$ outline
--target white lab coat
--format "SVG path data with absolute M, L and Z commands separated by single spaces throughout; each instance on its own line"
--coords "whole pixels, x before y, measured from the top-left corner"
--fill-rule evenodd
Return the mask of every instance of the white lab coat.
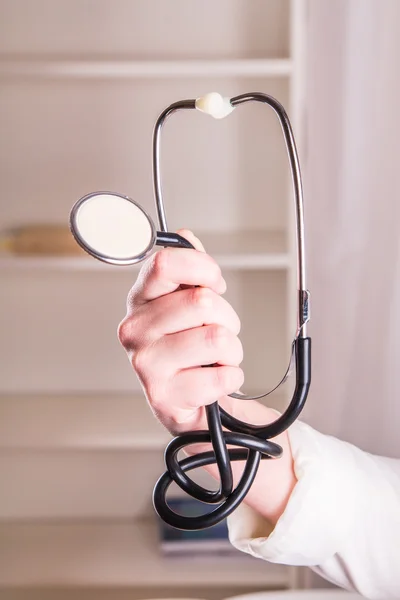
M 320 433 L 304 423 L 298 421 L 288 430 L 294 458 L 295 472 L 298 480 L 284 513 L 273 530 L 261 516 L 243 503 L 228 520 L 230 538 L 233 545 L 244 552 L 273 563 L 309 566 L 328 580 L 351 591 L 356 591 L 369 598 L 400 599 L 400 460 L 371 455 L 350 444 Z

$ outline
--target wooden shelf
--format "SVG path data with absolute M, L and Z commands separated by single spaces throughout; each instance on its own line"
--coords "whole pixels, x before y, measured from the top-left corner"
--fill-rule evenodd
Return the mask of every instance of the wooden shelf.
M 134 266 L 122 268 L 100 262 L 86 257 L 81 258 L 75 257 L 61 258 L 17 257 L 0 257 L 0 271 L 23 271 L 27 270 L 42 271 L 42 270 L 49 271 L 57 270 L 68 271 L 86 271 L 90 272 L 105 271 L 122 274 L 133 270 L 137 270 L 138 266 Z M 290 268 L 290 256 L 285 254 L 279 255 L 256 254 L 250 255 L 228 255 L 215 257 L 219 265 L 224 269 L 257 270 L 284 270 Z
M 99 519 L 104 520 L 123 519 L 128 521 L 154 515 L 151 501 L 154 485 L 165 469 L 163 457 L 165 447 L 171 437 L 153 416 L 143 397 L 138 396 L 94 395 L 58 396 L 53 395 L 1 396 L 0 401 L 0 480 L 2 484 L 0 521 L 73 520 Z M 209 489 L 214 489 L 215 481 L 203 470 L 197 470 L 193 475 L 194 480 Z M 175 494 L 179 491 L 172 485 L 172 490 Z
M 4 395 L 0 397 L 0 450 L 33 450 L 37 451 L 48 450 L 149 450 L 156 449 L 163 450 L 171 437 L 152 414 L 144 396 L 137 393 L 130 395 L 82 394 L 78 395 L 45 394 L 41 395 Z
M 81 590 L 114 597 L 113 590 L 129 590 L 131 599 L 171 597 L 203 597 L 202 589 L 210 589 L 210 598 L 223 598 L 253 590 L 286 589 L 294 581 L 292 568 L 261 561 L 240 553 L 226 557 L 166 557 L 161 555 L 151 498 L 155 481 L 163 471 L 163 450 L 171 437 L 153 416 L 128 363 L 121 367 L 122 352 L 114 331 L 123 313 L 125 295 L 140 266 L 119 269 L 85 255 L 65 257 L 22 257 L 0 254 L 0 271 L 5 278 L 3 338 L 7 357 L 0 406 L 0 478 L 2 485 L 0 516 L 0 594 L 50 597 L 49 590 L 58 589 L 85 598 Z M 4 227 L 24 216 L 27 221 L 44 216 L 31 211 L 24 188 L 39 189 L 42 210 L 66 217 L 66 200 L 95 181 L 129 183 L 134 176 L 142 196 L 152 175 L 124 132 L 133 131 L 140 150 L 149 145 L 159 96 L 174 99 L 224 86 L 233 96 L 255 87 L 274 95 L 286 106 L 302 149 L 302 56 L 305 16 L 304 0 L 262 3 L 233 2 L 213 3 L 213 27 L 203 6 L 195 13 L 179 9 L 182 0 L 165 13 L 145 2 L 121 2 L 121 11 L 114 11 L 111 0 L 100 2 L 97 14 L 64 0 L 42 20 L 33 12 L 10 9 L 0 64 L 3 102 L 10 125 L 4 135 L 12 140 L 16 151 L 8 155 L 4 188 L 16 198 L 4 215 Z M 226 273 L 229 297 L 242 320 L 247 379 L 255 392 L 263 383 L 261 373 L 269 380 L 282 362 L 286 314 L 294 312 L 286 298 L 296 299 L 295 256 L 286 209 L 286 188 L 280 183 L 286 175 L 278 155 L 277 128 L 265 137 L 255 122 L 249 116 L 219 142 L 210 156 L 216 172 L 205 179 L 205 190 L 218 190 L 219 203 L 210 201 L 201 214 L 188 206 L 182 222 L 189 224 Z M 185 184 L 171 188 L 171 214 L 177 216 Z M 279 410 L 285 407 L 286 388 L 265 402 Z M 174 149 L 184 148 L 179 172 L 187 170 L 190 141 Z M 272 162 L 268 171 L 247 152 L 247 147 Z M 208 139 L 200 136 L 193 157 L 209 149 Z M 238 176 L 227 185 L 225 175 L 237 159 Z M 261 199 L 257 185 L 268 175 L 268 195 Z M 45 195 L 60 186 L 65 189 L 64 199 Z M 204 469 L 198 471 L 199 483 L 212 486 Z M 25 173 L 24 182 L 15 187 L 15 173 Z M 212 197 L 198 188 L 196 202 Z M 224 228 L 244 230 L 237 233 L 209 233 Z M 25 327 L 19 326 L 15 314 L 25 314 Z M 276 232 L 245 230 L 259 227 L 280 229 Z M 14 121 L 25 135 L 13 135 Z M 258 321 L 261 312 L 268 320 L 268 327 Z M 189 184 L 193 180 L 190 168 L 185 175 Z M 43 180 L 43 168 L 53 176 Z M 271 343 L 265 348 L 265 328 Z M 120 277 L 105 277 L 106 270 Z
M 195 587 L 237 585 L 261 585 L 267 588 L 288 586 L 288 568 L 252 558 L 239 552 L 225 557 L 166 557 L 159 551 L 156 522 L 150 520 L 138 522 L 132 521 L 100 522 L 24 523 L 12 522 L 0 524 L 0 586 L 16 585 L 20 587 L 30 585 L 91 585 L 148 586 L 164 588 L 172 585 L 178 587 L 188 586 Z
M 230 269 L 256 270 L 260 269 L 273 270 L 282 270 L 291 268 L 292 262 L 290 253 L 286 250 L 284 234 L 259 231 L 251 232 L 200 234 L 199 235 L 206 249 L 217 261 L 221 268 Z M 0 257 L 0 270 L 5 271 L 37 270 L 90 271 L 97 271 L 102 270 L 115 273 L 129 273 L 133 268 L 138 270 L 139 266 L 121 268 L 106 264 L 85 255 L 69 257 L 14 256 L 3 253 Z
M 153 415 L 144 396 L 138 393 L 126 394 L 47 394 L 11 395 L 0 395 L 0 450 L 35 451 L 86 450 L 90 451 L 137 450 L 141 451 L 152 450 L 163 451 L 171 436 Z M 287 404 L 283 394 L 273 394 L 268 404 L 280 410 Z
M 142 78 L 160 78 L 183 77 L 195 78 L 202 77 L 285 77 L 290 75 L 292 71 L 292 63 L 290 59 L 250 59 L 228 60 L 189 60 L 169 61 L 91 60 L 53 60 L 49 59 L 37 60 L 13 60 L 1 59 L 0 64 L 0 77 L 5 78 L 21 77 L 44 78 L 103 78 L 107 79 Z

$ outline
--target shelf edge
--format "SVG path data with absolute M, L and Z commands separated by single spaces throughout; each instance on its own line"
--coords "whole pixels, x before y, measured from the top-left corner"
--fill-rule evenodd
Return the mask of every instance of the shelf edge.
M 24 77 L 37 78 L 43 77 L 60 78 L 155 78 L 178 77 L 219 77 L 223 76 L 252 77 L 283 77 L 291 75 L 293 67 L 292 60 L 284 58 L 280 59 L 250 59 L 228 60 L 186 60 L 164 61 L 148 61 L 110 60 L 106 61 L 96 60 L 52 60 L 48 59 L 36 60 L 0 59 L 0 78 Z

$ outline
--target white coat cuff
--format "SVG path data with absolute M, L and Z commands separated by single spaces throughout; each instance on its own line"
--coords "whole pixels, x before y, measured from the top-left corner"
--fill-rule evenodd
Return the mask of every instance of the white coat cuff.
M 271 562 L 295 566 L 316 566 L 332 556 L 348 534 L 355 507 L 354 471 L 356 467 L 351 445 L 320 433 L 304 423 L 296 421 L 288 431 L 294 462 L 294 468 L 297 481 L 284 512 L 273 530 L 268 522 L 258 513 L 244 503 L 228 518 L 229 535 L 232 544 L 242 551 Z

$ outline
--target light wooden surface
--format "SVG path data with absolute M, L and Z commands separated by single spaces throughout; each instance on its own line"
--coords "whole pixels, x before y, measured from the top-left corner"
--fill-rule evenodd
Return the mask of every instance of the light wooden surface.
M 18 584 L 23 585 L 59 585 L 140 586 L 192 586 L 193 590 L 207 582 L 207 586 L 242 585 L 262 585 L 270 588 L 284 586 L 287 580 L 287 569 L 278 565 L 269 565 L 238 553 L 237 557 L 212 557 L 186 558 L 162 557 L 157 548 L 157 533 L 153 525 L 145 522 L 87 523 L 42 524 L 12 524 L 0 525 L 0 585 Z

